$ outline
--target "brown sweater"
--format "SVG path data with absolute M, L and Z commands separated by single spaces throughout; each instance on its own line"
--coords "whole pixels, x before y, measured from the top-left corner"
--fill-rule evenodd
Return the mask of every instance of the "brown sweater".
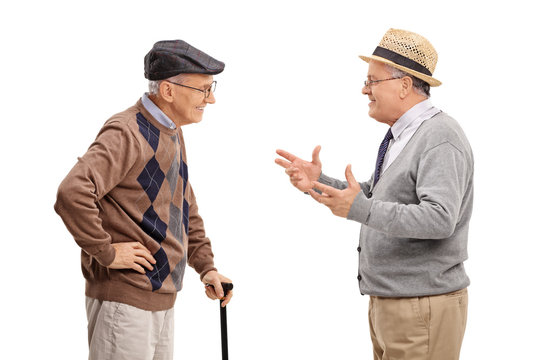
M 121 302 L 143 309 L 154 311 L 169 309 L 174 305 L 176 294 L 181 288 L 186 262 L 200 274 L 201 278 L 210 270 L 215 270 L 210 241 L 206 236 L 202 219 L 199 215 L 195 196 L 188 178 L 186 152 L 181 129 L 168 129 L 152 117 L 139 100 L 134 106 L 110 118 L 103 127 L 94 142 L 69 173 L 59 187 L 55 209 L 82 250 L 81 258 L 83 274 L 86 279 L 86 295 L 97 299 Z M 115 258 L 115 251 L 111 243 L 127 242 L 138 241 L 150 250 L 157 262 L 152 272 L 146 269 L 146 275 L 130 269 L 115 270 L 107 268 Z

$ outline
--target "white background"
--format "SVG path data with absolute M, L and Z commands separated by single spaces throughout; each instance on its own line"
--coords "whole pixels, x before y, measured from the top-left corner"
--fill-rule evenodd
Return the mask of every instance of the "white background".
M 180 38 L 226 63 L 225 71 L 217 77 L 216 104 L 206 108 L 204 122 L 184 128 L 192 181 L 220 271 L 234 280 L 236 296 L 228 307 L 230 359 L 370 359 L 371 351 L 367 318 L 368 297 L 360 296 L 356 282 L 358 224 L 331 215 L 330 211 L 292 188 L 281 168 L 274 164 L 275 148 L 282 148 L 308 159 L 314 146 L 321 143 L 324 173 L 341 178 L 349 162 L 358 181 L 367 179 L 373 170 L 378 146 L 388 127 L 367 117 L 367 99 L 360 94 L 367 67 L 356 55 L 370 54 L 390 26 L 424 34 L 440 53 L 435 75 L 444 85 L 432 89 L 432 102 L 460 121 L 476 153 L 475 206 L 469 237 L 469 256 L 466 267 L 471 279 L 469 318 L 461 359 L 530 359 L 538 341 L 538 214 L 538 86 L 539 82 L 537 13 L 527 1 L 332 1 L 192 1 L 18 1 L 2 6 L 0 26 L 2 86 L 1 184 L 2 262 L 0 359 L 84 359 L 87 355 L 84 285 L 79 262 L 80 251 L 53 209 L 58 184 L 85 151 L 108 116 L 132 106 L 146 89 L 142 58 L 157 40 Z M 176 304 L 176 359 L 220 359 L 219 305 L 207 299 L 195 272 L 190 268 Z

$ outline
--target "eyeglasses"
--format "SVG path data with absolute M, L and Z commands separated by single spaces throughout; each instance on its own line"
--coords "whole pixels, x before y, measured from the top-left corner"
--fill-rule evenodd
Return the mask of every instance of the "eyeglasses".
M 386 79 L 378 80 L 365 80 L 364 82 L 364 86 L 369 88 L 374 84 L 385 81 L 397 79 L 402 79 L 399 77 L 395 77 Z
M 194 87 L 188 86 L 174 82 L 168 80 L 164 80 L 166 81 L 173 84 L 183 87 L 184 87 L 198 91 L 204 94 L 205 98 L 208 98 L 210 95 L 210 93 L 214 93 L 216 89 L 217 81 L 213 81 L 210 86 L 206 89 L 199 89 Z

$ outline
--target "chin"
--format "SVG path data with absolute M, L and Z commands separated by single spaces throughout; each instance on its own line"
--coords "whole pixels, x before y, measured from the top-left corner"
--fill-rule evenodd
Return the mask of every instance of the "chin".
M 382 119 L 379 115 L 378 117 L 376 113 L 374 114 L 370 112 L 368 115 L 372 118 L 378 122 L 382 123 L 386 123 L 388 122 L 384 119 Z

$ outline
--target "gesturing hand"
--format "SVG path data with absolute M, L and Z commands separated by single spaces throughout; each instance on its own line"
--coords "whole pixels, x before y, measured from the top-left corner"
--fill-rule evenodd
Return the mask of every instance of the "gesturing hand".
M 156 261 L 147 248 L 139 242 L 125 242 L 123 243 L 113 243 L 112 245 L 115 249 L 116 253 L 113 262 L 108 267 L 112 269 L 132 269 L 137 271 L 140 273 L 145 274 L 145 270 L 142 266 L 146 267 L 149 271 L 153 270 L 153 266 L 150 264 L 156 264 Z
M 285 168 L 285 172 L 289 175 L 290 181 L 295 187 L 304 192 L 305 192 L 312 188 L 312 182 L 317 180 L 321 174 L 322 166 L 319 156 L 321 145 L 315 147 L 312 154 L 312 161 L 309 162 L 299 158 L 292 154 L 280 149 L 276 150 L 276 153 L 286 159 L 286 160 L 279 158 L 275 159 L 275 162 L 279 165 Z
M 354 177 L 351 170 L 351 165 L 347 165 L 345 172 L 345 175 L 349 186 L 346 189 L 340 190 L 334 188 L 314 181 L 311 185 L 322 192 L 322 194 L 320 194 L 309 188 L 309 192 L 312 197 L 319 202 L 325 205 L 331 210 L 334 215 L 342 217 L 347 217 L 351 206 L 357 194 L 361 191 L 361 187 Z

